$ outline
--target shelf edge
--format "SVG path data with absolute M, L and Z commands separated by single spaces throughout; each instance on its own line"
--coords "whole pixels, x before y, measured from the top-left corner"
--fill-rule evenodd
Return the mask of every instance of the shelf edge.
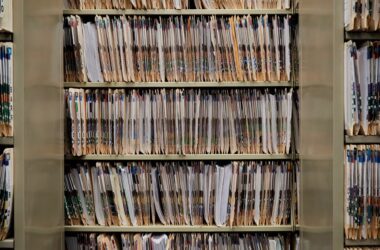
M 284 87 L 290 88 L 295 86 L 292 82 L 229 82 L 231 83 L 223 82 L 157 82 L 135 83 L 118 82 L 112 83 L 84 83 L 68 82 L 64 82 L 64 88 L 132 88 L 130 89 L 137 88 L 286 88 Z
M 0 137 L 0 145 L 5 146 L 13 146 L 14 144 L 14 138 L 12 137 Z
M 357 31 L 345 31 L 344 39 L 347 41 L 348 40 L 362 40 L 360 41 L 369 40 L 380 40 L 380 34 L 379 32 L 375 32 Z
M 146 232 L 157 233 L 177 233 L 208 232 L 213 232 L 218 233 L 225 232 L 229 233 L 234 232 L 293 232 L 293 229 L 292 225 L 286 225 L 282 226 L 248 226 L 228 227 L 206 226 L 140 226 L 136 227 L 118 226 L 112 226 L 108 227 L 100 226 L 65 226 L 65 232 L 121 232 L 142 233 Z
M 280 9 L 282 10 L 274 9 L 262 9 L 258 10 L 254 9 L 214 9 L 210 10 L 204 9 L 190 9 L 176 10 L 172 9 L 146 10 L 138 10 L 134 9 L 120 10 L 111 9 L 109 10 L 105 9 L 83 10 L 67 9 L 63 10 L 63 15 L 146 15 L 158 16 L 179 15 L 195 15 L 199 16 L 206 15 L 266 15 L 264 14 L 273 15 L 292 15 L 296 14 L 291 7 L 290 9 Z
M 7 240 L 0 241 L 0 248 L 5 249 L 13 249 L 14 247 L 14 239 L 5 239 Z
M 350 247 L 355 247 L 362 246 L 367 247 L 380 246 L 380 239 L 378 240 L 351 240 L 345 239 L 345 246 Z
M 66 155 L 64 160 L 76 160 L 99 161 L 178 161 L 183 161 L 206 160 L 212 161 L 229 160 L 288 160 L 292 160 L 298 157 L 294 157 L 291 155 L 269 155 L 263 154 L 239 155 L 228 155 L 224 154 L 216 155 L 218 154 L 210 155 L 200 155 L 140 155 L 91 155 L 75 157 L 76 156 Z
M 380 136 L 345 136 L 345 143 L 348 144 L 380 144 Z

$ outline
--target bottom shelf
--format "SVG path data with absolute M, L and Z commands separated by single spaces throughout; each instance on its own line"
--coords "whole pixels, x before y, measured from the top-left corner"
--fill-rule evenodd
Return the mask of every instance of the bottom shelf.
M 376 240 L 350 240 L 346 239 L 345 242 L 345 246 L 348 247 L 361 247 L 359 246 L 366 247 L 370 247 L 379 246 L 380 248 L 380 239 Z
M 0 249 L 13 249 L 14 247 L 14 239 L 7 239 L 3 241 L 0 241 Z
M 170 226 L 154 225 L 152 226 L 140 226 L 136 227 L 126 226 L 65 226 L 65 232 L 105 232 L 111 232 L 134 233 L 195 233 L 210 232 L 214 233 L 249 232 L 293 232 L 294 230 L 293 225 L 269 226 L 243 226 L 229 227 L 207 226 Z

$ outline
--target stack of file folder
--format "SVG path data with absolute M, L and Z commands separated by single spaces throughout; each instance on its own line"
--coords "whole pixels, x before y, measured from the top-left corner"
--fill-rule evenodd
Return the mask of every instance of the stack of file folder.
M 380 42 L 366 42 L 361 46 L 357 46 L 355 42 L 350 41 L 345 44 L 345 129 L 347 135 L 380 135 L 380 72 L 379 68 L 380 58 Z
M 65 238 L 67 250 L 87 249 L 114 250 L 128 250 L 133 249 L 140 250 L 157 249 L 161 250 L 170 249 L 254 249 L 277 250 L 291 250 L 291 243 L 287 237 L 283 235 L 270 236 L 263 234 L 203 234 L 199 233 L 187 234 L 123 234 L 119 235 L 113 234 L 93 234 L 79 234 L 74 236 L 68 235 Z
M 3 32 L 13 32 L 13 2 L 11 1 L 1 1 L 0 4 L 0 31 Z
M 0 43 L 0 136 L 7 137 L 13 136 L 13 47 L 12 43 Z
M 96 16 L 94 21 L 88 22 L 83 22 L 80 16 L 67 16 L 64 20 L 64 74 L 66 82 L 238 82 L 267 81 L 276 82 L 292 80 L 292 68 L 291 63 L 294 58 L 292 40 L 295 22 L 291 16 L 233 16 L 229 17 L 215 16 L 181 16 L 167 17 L 121 16 L 117 17 L 101 16 Z
M 193 225 L 240 226 L 269 225 L 291 225 L 292 188 L 293 182 L 293 171 L 291 162 L 234 162 L 221 164 L 215 163 L 193 162 L 139 162 L 123 164 L 119 163 L 114 164 L 103 162 L 92 164 L 88 162 L 74 166 L 67 166 L 64 179 L 65 197 L 66 224 L 71 225 L 131 226 L 152 225 L 156 224 L 169 225 Z
M 8 148 L 4 150 L 0 157 L 0 210 L 2 211 L 0 214 L 0 241 L 5 240 L 10 234 L 11 223 L 13 210 L 14 176 L 13 161 L 14 163 L 13 154 L 13 149 Z
M 380 239 L 380 233 L 379 227 L 380 219 L 380 145 L 347 145 L 346 148 L 345 171 L 345 226 L 345 235 L 347 239 L 357 240 L 366 239 Z
M 345 26 L 346 30 L 350 31 L 355 30 L 376 31 L 380 29 L 380 0 L 344 0 L 344 11 L 345 15 L 344 18 Z
M 293 75 L 293 79 L 298 85 L 299 80 L 300 70 L 300 57 L 299 48 L 301 47 L 299 39 L 299 30 L 298 19 L 294 18 L 294 16 L 293 16 L 291 24 L 292 30 L 291 32 L 292 34 L 291 40 L 292 38 L 291 47 L 292 54 L 291 59 L 292 59 L 291 63 L 293 67 L 293 72 L 292 77 Z
M 300 106 L 300 102 L 299 91 L 298 89 L 294 91 L 293 106 L 293 110 L 292 114 L 293 120 L 293 127 L 295 152 L 298 154 L 300 153 L 300 112 L 299 114 Z
M 145 9 L 177 9 L 177 10 L 194 8 L 199 9 L 290 9 L 291 5 L 290 0 L 65 0 L 65 7 L 72 9 Z
M 138 90 L 113 89 L 90 90 L 78 89 L 68 89 L 65 94 L 66 110 L 66 126 L 67 150 L 74 156 L 79 156 L 93 154 L 114 154 L 118 155 L 139 154 L 256 154 L 264 153 L 271 154 L 289 154 L 291 146 L 293 90 L 283 89 L 279 90 L 231 89 L 226 90 L 174 89 Z

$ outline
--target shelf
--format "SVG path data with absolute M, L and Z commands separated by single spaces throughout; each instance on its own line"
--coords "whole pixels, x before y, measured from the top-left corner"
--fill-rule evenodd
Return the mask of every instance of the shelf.
M 294 228 L 290 225 L 280 226 L 245 226 L 229 227 L 207 226 L 173 226 L 154 225 L 150 226 L 139 226 L 135 227 L 131 226 L 109 226 L 111 227 L 103 226 L 65 226 L 65 232 L 99 232 L 97 233 L 106 232 L 111 232 L 115 233 L 119 232 L 128 233 L 193 233 L 200 232 L 198 233 L 207 232 L 217 233 L 248 232 L 292 232 Z
M 90 155 L 77 157 L 71 156 L 66 156 L 65 159 L 68 160 L 76 160 L 99 161 L 191 161 L 198 160 L 209 161 L 238 160 L 236 161 L 245 160 L 291 160 L 294 158 L 290 155 L 280 155 L 258 154 L 233 154 L 235 155 L 227 154 L 194 154 L 192 155 Z
M 9 32 L 6 32 L 0 31 L 0 42 L 13 42 L 13 33 Z
M 273 15 L 283 15 L 294 14 L 293 9 L 284 10 L 270 9 L 263 9 L 259 10 L 245 9 L 237 10 L 239 9 L 214 9 L 212 10 L 200 9 L 168 10 L 162 10 L 164 9 L 156 10 L 136 10 L 132 9 L 124 10 L 109 10 L 105 9 L 91 10 L 71 10 L 67 9 L 63 11 L 63 15 L 146 15 L 156 16 L 187 15 L 195 15 L 199 16 L 204 15 L 266 15 L 264 14 Z
M 194 88 L 245 88 L 249 87 L 260 88 L 268 88 L 293 87 L 293 82 L 229 82 L 231 83 L 223 82 L 157 82 L 135 83 L 127 83 L 123 82 L 113 83 L 83 83 L 68 82 L 64 83 L 64 88 L 132 88 Z
M 0 248 L 3 249 L 13 249 L 14 247 L 14 240 L 12 239 L 7 239 L 3 241 L 0 241 Z
M 351 31 L 347 32 L 346 30 L 345 35 L 345 40 L 380 40 L 380 32 L 369 32 Z
M 0 145 L 5 146 L 12 146 L 14 145 L 14 141 L 13 137 L 0 137 Z
M 348 144 L 380 144 L 380 136 L 345 136 L 345 143 Z
M 380 239 L 378 240 L 347 240 L 346 238 L 345 242 L 345 246 L 350 247 L 361 247 L 359 246 L 368 247 L 379 246 L 380 248 Z

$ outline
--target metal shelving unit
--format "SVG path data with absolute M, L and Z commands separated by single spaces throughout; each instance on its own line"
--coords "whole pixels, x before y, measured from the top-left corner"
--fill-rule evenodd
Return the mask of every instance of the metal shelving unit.
M 129 226 L 64 226 L 65 233 L 78 233 L 82 232 L 93 233 L 178 233 L 229 233 L 238 232 L 243 233 L 268 232 L 295 232 L 296 228 L 293 221 L 291 225 L 267 226 L 239 226 L 229 227 L 207 226 L 166 226 L 162 225 L 140 226 L 135 227 Z M 196 161 L 200 160 L 207 161 L 220 161 L 269 160 L 273 161 L 282 160 L 291 161 L 298 160 L 298 154 L 285 154 L 273 155 L 265 154 L 204 154 L 182 155 L 88 155 L 79 157 L 68 155 L 65 156 L 65 161 Z M 293 88 L 298 88 L 298 82 L 293 81 L 273 82 L 262 81 L 252 82 L 150 82 L 130 83 L 124 82 L 102 83 L 91 83 L 65 82 L 62 88 L 123 88 L 127 89 L 138 88 L 144 89 L 153 88 Z M 297 10 L 292 8 L 287 10 L 266 9 L 260 10 L 233 10 L 229 9 L 207 10 L 198 9 L 178 10 L 67 10 L 63 10 L 63 15 L 78 15 L 82 16 L 107 15 L 115 16 L 120 15 L 124 15 L 135 16 L 139 15 L 148 16 L 163 16 L 180 15 L 189 16 L 222 15 L 228 16 L 237 15 L 288 15 L 297 14 Z M 294 215 L 292 212 L 292 219 Z
M 344 31 L 344 40 L 347 41 L 351 40 L 359 42 L 362 42 L 374 40 L 380 40 L 380 32 L 356 31 Z M 380 136 L 361 136 L 363 135 L 355 136 L 349 136 L 345 135 L 344 138 L 344 145 L 351 144 L 380 144 Z M 380 247 L 380 240 L 352 240 L 344 239 L 344 247 Z M 343 229 L 343 224 L 342 227 Z
M 109 226 L 111 227 L 103 226 L 65 226 L 65 232 L 92 232 L 90 233 L 99 232 L 110 232 L 114 233 L 118 232 L 127 233 L 148 233 L 146 232 L 155 233 L 203 233 L 201 232 L 208 233 L 222 233 L 245 232 L 289 232 L 293 231 L 293 225 L 271 226 L 243 226 L 229 227 L 207 226 L 169 226 L 153 225 L 151 226 L 138 226 L 134 227 L 130 226 Z
M 76 157 L 74 156 L 66 156 L 65 159 L 68 160 L 73 160 L 96 161 L 192 161 L 197 160 L 216 161 L 237 160 L 235 161 L 254 160 L 292 160 L 296 158 L 291 155 L 280 155 L 258 154 L 237 154 L 233 155 L 227 154 L 195 154 L 193 155 L 89 155 Z
M 132 9 L 124 10 L 106 10 L 102 9 L 96 10 L 71 10 L 67 9 L 63 11 L 63 15 L 126 15 L 133 15 L 156 16 L 184 15 L 194 15 L 198 16 L 207 15 L 266 15 L 264 14 L 273 15 L 286 15 L 295 14 L 292 8 L 287 10 L 267 9 L 256 10 L 252 9 L 240 9 L 242 10 L 234 9 L 214 9 L 210 10 L 202 9 L 195 9 L 173 10 L 136 10 Z
M 249 88 L 272 88 L 293 87 L 295 86 L 293 82 L 152 82 L 130 83 L 123 82 L 107 83 L 85 83 L 68 82 L 64 83 L 64 88 L 132 88 L 194 88 Z
M 3 241 L 0 241 L 0 249 L 13 249 L 14 247 L 14 239 L 7 239 Z

